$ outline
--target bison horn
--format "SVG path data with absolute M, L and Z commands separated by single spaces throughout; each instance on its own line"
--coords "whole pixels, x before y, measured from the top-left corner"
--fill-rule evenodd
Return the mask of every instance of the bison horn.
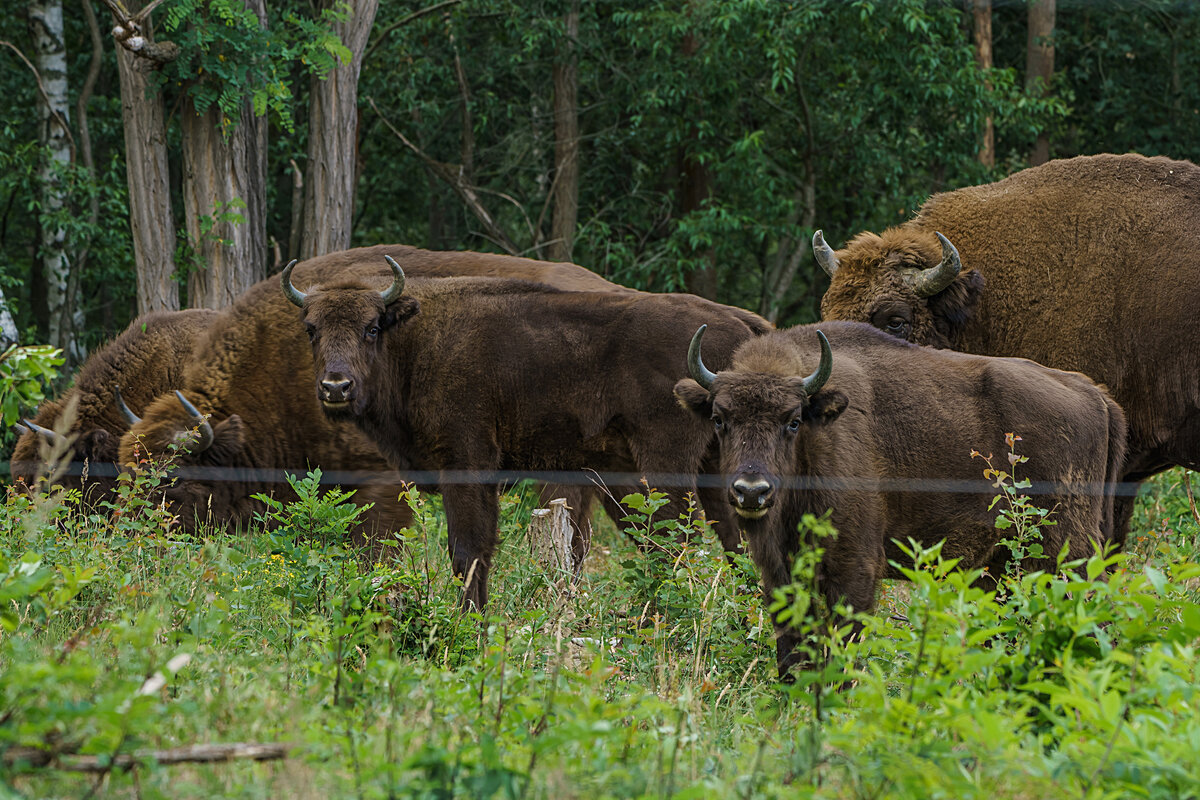
M 717 375 L 708 369 L 703 363 L 701 355 L 701 340 L 707 328 L 707 323 L 700 326 L 690 342 L 688 353 L 688 366 L 690 376 L 701 386 L 706 390 L 710 390 Z
M 29 428 L 26 427 L 22 424 L 18 423 L 13 426 L 19 435 L 23 436 L 31 432 Z
M 281 274 L 281 283 L 285 295 L 294 305 L 302 307 L 306 298 L 306 294 L 300 291 L 292 284 L 291 279 L 292 270 L 298 262 L 294 258 L 284 269 Z
M 52 430 L 40 426 L 28 419 L 24 419 L 23 421 L 27 429 L 36 433 L 47 441 L 53 444 L 58 442 L 59 436 Z
M 213 429 L 209 423 L 193 404 L 189 402 L 181 392 L 176 389 L 175 394 L 184 409 L 192 419 L 194 424 L 198 427 L 199 439 L 195 445 L 189 449 L 195 453 L 206 451 L 213 443 L 214 437 Z
M 832 278 L 839 266 L 839 263 L 834 250 L 825 242 L 822 231 L 818 230 L 813 234 L 812 247 L 814 255 L 817 262 L 826 273 Z
M 961 261 L 958 251 L 950 241 L 939 232 L 934 232 L 941 243 L 943 256 L 941 262 L 936 266 L 917 272 L 905 277 L 906 281 L 919 297 L 930 297 L 944 290 L 957 278 L 961 269 Z
M 806 395 L 810 397 L 822 388 L 830 376 L 832 368 L 832 354 L 830 345 L 825 335 L 819 329 L 817 333 L 821 348 L 821 355 L 818 367 L 812 374 L 803 379 L 803 389 Z
M 123 399 L 119 386 L 114 386 L 114 395 L 115 403 L 119 411 L 131 428 L 141 422 L 141 418 L 136 415 L 128 406 Z
M 381 293 L 382 300 L 385 306 L 390 304 L 399 298 L 403 291 L 406 281 L 403 270 L 391 256 L 385 255 L 386 260 L 393 273 L 394 279 L 392 285 L 386 290 Z

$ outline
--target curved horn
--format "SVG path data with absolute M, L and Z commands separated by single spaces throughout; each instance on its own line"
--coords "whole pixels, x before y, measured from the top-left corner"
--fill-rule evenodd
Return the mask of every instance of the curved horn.
M 701 342 L 703 335 L 707 328 L 707 324 L 703 324 L 698 329 L 691 341 L 688 352 L 688 367 L 690 376 L 701 386 L 706 390 L 710 390 L 717 375 L 706 367 L 703 363 L 701 355 Z
M 31 432 L 29 428 L 25 427 L 25 425 L 19 423 L 15 423 L 13 427 L 17 431 L 19 435 L 23 436 Z
M 191 452 L 196 453 L 205 451 L 213 444 L 214 438 L 213 429 L 209 423 L 193 404 L 189 402 L 181 392 L 176 389 L 175 394 L 184 409 L 198 427 L 199 439 L 193 447 L 189 448 Z
M 57 443 L 60 437 L 52 430 L 40 426 L 26 418 L 23 421 L 26 427 L 51 443 Z
M 818 230 L 813 234 L 812 247 L 814 255 L 817 262 L 826 273 L 832 278 L 839 266 L 839 263 L 834 250 L 825 242 L 822 231 Z
M 126 420 L 131 428 L 141 422 L 141 418 L 136 415 L 128 406 L 123 399 L 119 386 L 114 386 L 114 401 L 122 417 Z
M 832 368 L 832 354 L 830 345 L 825 335 L 818 329 L 817 334 L 820 341 L 821 355 L 818 367 L 812 374 L 803 379 L 803 389 L 806 395 L 810 397 L 822 388 L 830 376 Z
M 406 279 L 403 271 L 396 261 L 390 255 L 384 255 L 386 260 L 393 273 L 394 279 L 392 285 L 386 290 L 380 293 L 385 305 L 391 304 L 401 296 L 406 282 Z
M 950 285 L 957 277 L 961 269 L 961 261 L 958 251 L 950 241 L 939 232 L 934 232 L 941 243 L 943 256 L 938 265 L 915 273 L 904 278 L 909 285 L 919 297 L 929 297 L 942 291 Z
M 292 270 L 297 265 L 297 260 L 293 259 L 284 269 L 281 274 L 281 282 L 284 294 L 295 306 L 302 306 L 307 295 L 295 288 L 291 281 Z

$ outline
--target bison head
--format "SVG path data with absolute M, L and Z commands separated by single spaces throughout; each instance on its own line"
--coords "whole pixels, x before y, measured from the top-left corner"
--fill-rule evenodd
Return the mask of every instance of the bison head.
M 118 456 L 121 464 L 133 465 L 145 458 L 165 455 L 173 451 L 178 461 L 187 464 L 228 465 L 233 463 L 243 448 L 245 441 L 245 429 L 241 418 L 235 414 L 214 425 L 179 390 L 158 396 L 147 408 L 140 419 L 119 402 L 131 425 L 129 430 L 121 439 Z
M 369 378 L 381 356 L 385 333 L 418 313 L 420 304 L 415 298 L 403 296 L 405 278 L 402 268 L 389 256 L 384 256 L 393 273 L 393 284 L 383 291 L 353 281 L 329 285 L 307 293 L 299 291 L 290 281 L 295 260 L 284 269 L 281 278 L 284 295 L 302 310 L 302 317 L 312 348 L 318 398 L 327 416 L 335 418 L 361 416 L 371 401 Z
M 700 326 L 689 349 L 688 365 L 691 378 L 678 381 L 673 392 L 681 405 L 699 415 L 710 418 L 717 434 L 722 474 L 726 475 L 729 502 L 744 520 L 757 520 L 766 516 L 777 500 L 783 476 L 795 474 L 803 459 L 804 443 L 810 429 L 836 419 L 849 403 L 845 395 L 838 391 L 824 388 L 832 370 L 832 353 L 825 335 L 817 331 L 821 354 L 816 369 L 805 376 L 799 361 L 811 359 L 799 351 L 783 332 L 749 340 L 734 354 L 734 368 L 716 374 L 703 365 L 699 346 L 706 326 Z
M 914 227 L 910 224 L 889 229 L 880 234 L 861 233 L 837 253 L 825 242 L 821 230 L 814 233 L 813 255 L 832 281 L 821 303 L 822 319 L 866 322 L 898 338 L 935 347 L 952 347 L 959 333 L 973 315 L 982 293 L 985 280 L 975 269 L 963 270 L 958 251 L 944 235 Z
M 48 404 L 38 416 L 43 420 L 44 426 L 28 419 L 16 427 L 20 435 L 13 452 L 10 464 L 13 483 L 27 490 L 36 487 L 39 480 L 50 473 L 51 467 L 47 460 L 72 462 L 63 473 L 54 475 L 54 482 L 69 488 L 81 488 L 80 462 L 88 462 L 89 468 L 90 496 L 94 499 L 104 496 L 113 486 L 111 468 L 103 468 L 98 465 L 111 465 L 116 462 L 118 437 L 105 428 L 97 426 L 84 430 L 76 420 L 78 397 L 73 397 L 63 407 L 56 403 Z

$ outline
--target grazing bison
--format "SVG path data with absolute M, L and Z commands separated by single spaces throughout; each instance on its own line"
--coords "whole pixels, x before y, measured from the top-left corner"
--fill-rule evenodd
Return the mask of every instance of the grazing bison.
M 75 416 L 68 435 L 74 437 L 69 449 L 70 462 L 66 471 L 54 481 L 70 488 L 83 488 L 86 501 L 93 503 L 110 496 L 114 487 L 119 439 L 131 424 L 118 405 L 117 386 L 129 403 L 142 404 L 180 383 L 194 343 L 218 313 L 207 309 L 175 312 L 154 312 L 136 318 L 122 334 L 92 354 L 78 372 L 72 387 L 57 400 L 44 403 L 32 421 L 34 429 L 20 436 L 11 459 L 13 482 L 32 488 L 49 467 L 42 462 L 39 439 L 53 441 L 58 437 L 53 431 L 67 405 L 76 403 Z M 85 461 L 89 481 L 85 487 L 81 481 Z
M 1189 162 L 1132 155 L 1089 156 L 1048 162 L 994 183 L 933 195 L 911 221 L 876 234 L 862 232 L 836 253 L 816 233 L 813 252 L 832 280 L 822 302 L 822 318 L 864 321 L 908 341 L 984 355 L 1025 357 L 1055 368 L 1081 372 L 1106 386 L 1127 414 L 1130 435 L 1123 480 L 1136 482 L 1174 465 L 1200 470 L 1200 329 L 1193 318 L 1200 307 L 1200 168 Z M 1118 496 L 1118 537 L 1123 540 L 1133 505 L 1133 496 Z
M 253 286 L 219 316 L 197 348 L 187 374 L 168 391 L 141 408 L 143 417 L 121 441 L 120 462 L 133 463 L 144 454 L 160 454 L 196 429 L 200 436 L 189 440 L 177 459 L 179 478 L 167 494 L 187 522 L 210 515 L 217 519 L 245 520 L 262 507 L 251 496 L 279 489 L 283 470 L 303 472 L 311 466 L 320 466 L 330 482 L 346 483 L 355 476 L 367 482 L 357 487 L 356 501 L 375 503 L 367 521 L 372 529 L 395 529 L 411 521 L 407 507 L 397 501 L 401 478 L 353 423 L 326 418 L 312 390 L 312 357 L 303 329 L 297 324 L 297 312 L 280 293 L 277 276 Z M 300 263 L 293 272 L 300 285 L 342 277 L 388 280 L 392 274 L 383 256 L 398 258 L 416 275 L 503 275 L 547 281 L 562 288 L 636 294 L 575 265 L 476 253 L 427 251 L 404 246 L 387 245 L 337 252 Z M 553 493 L 566 495 L 574 508 L 577 526 L 583 527 L 592 494 L 573 486 Z
M 1057 371 L 1023 359 L 981 357 L 914 346 L 862 324 L 833 322 L 817 325 L 802 326 L 746 341 L 734 352 L 729 370 L 712 373 L 699 357 L 703 327 L 696 334 L 688 363 L 690 375 L 674 387 L 680 403 L 717 430 L 721 471 L 728 482 L 728 501 L 736 512 L 769 600 L 774 589 L 790 582 L 792 561 L 803 544 L 797 529 L 803 514 L 831 513 L 837 536 L 826 542 L 817 582 L 831 609 L 841 599 L 860 612 L 872 609 L 879 579 L 902 577 L 888 562 L 905 558 L 895 543 L 913 539 L 928 547 L 944 539 L 942 554 L 969 568 L 986 567 L 993 576 L 1004 569 L 1008 555 L 988 502 L 996 490 L 974 488 L 984 465 L 972 458 L 972 449 L 999 454 L 1006 450 L 1005 431 L 1023 436 L 1022 451 L 1029 459 L 1019 472 L 1047 494 L 1035 499 L 1052 510 L 1055 524 L 1041 529 L 1045 558 L 1026 559 L 1027 569 L 1051 568 L 1064 545 L 1071 559 L 1086 557 L 1112 537 L 1112 485 L 1123 459 L 1126 430 L 1122 411 L 1101 388 L 1080 373 Z M 796 632 L 777 626 L 778 663 L 781 674 L 802 658 L 792 650 L 800 641 Z
M 354 420 L 390 459 L 437 473 L 448 523 L 450 556 L 455 572 L 466 579 L 464 602 L 481 608 L 486 604 L 488 575 L 496 542 L 498 470 L 593 470 L 644 474 L 652 486 L 671 489 L 666 518 L 680 514 L 712 442 L 712 428 L 680 410 L 671 397 L 674 367 L 688 348 L 680 327 L 711 320 L 715 358 L 720 361 L 742 341 L 771 327 L 755 315 L 688 295 L 561 291 L 542 284 L 480 279 L 406 280 L 402 268 L 390 261 L 395 277 L 387 288 L 360 279 L 334 282 L 300 291 L 283 271 L 284 294 L 302 310 L 303 326 L 311 342 L 315 379 L 309 391 L 330 418 Z M 718 522 L 717 531 L 727 547 L 736 547 L 736 529 Z M 707 510 L 720 516 L 722 502 Z

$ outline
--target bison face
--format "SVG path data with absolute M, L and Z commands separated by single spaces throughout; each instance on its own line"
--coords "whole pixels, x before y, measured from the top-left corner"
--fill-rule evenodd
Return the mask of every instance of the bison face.
M 816 370 L 806 377 L 785 374 L 792 363 L 778 363 L 777 351 L 784 334 L 772 334 L 746 343 L 735 355 L 735 369 L 719 373 L 707 372 L 699 356 L 699 341 L 703 333 L 703 326 L 694 339 L 688 362 L 693 378 L 678 381 L 673 392 L 682 406 L 712 421 L 719 445 L 721 472 L 726 476 L 729 502 L 743 520 L 762 520 L 775 505 L 785 476 L 793 475 L 802 463 L 805 440 L 812 427 L 832 422 L 849 403 L 842 392 L 822 388 L 832 372 L 832 356 L 827 339 L 818 332 L 822 355 Z M 769 371 L 761 371 L 764 365 L 754 351 L 774 362 Z
M 975 270 L 963 270 L 958 252 L 945 236 L 902 225 L 879 234 L 861 233 L 841 251 L 835 253 L 825 242 L 819 230 L 813 237 L 813 251 L 818 262 L 831 278 L 831 285 L 821 301 L 822 319 L 866 322 L 898 338 L 924 345 L 951 347 L 966 324 L 973 316 L 984 286 L 983 277 Z
M 371 401 L 370 390 L 373 375 L 381 358 L 385 332 L 419 313 L 419 303 L 415 298 L 402 296 L 404 273 L 392 258 L 385 257 L 393 270 L 393 285 L 383 291 L 352 283 L 334 285 L 304 294 L 290 284 L 292 262 L 281 275 L 285 295 L 303 310 L 302 319 L 312 347 L 317 395 L 326 414 L 334 418 L 362 416 Z
M 144 417 L 137 421 L 121 438 L 117 456 L 121 464 L 132 466 L 151 458 L 162 457 L 174 452 L 176 463 L 181 465 L 232 466 L 240 461 L 245 443 L 245 424 L 236 413 L 213 425 L 180 391 L 158 396 L 145 410 Z

